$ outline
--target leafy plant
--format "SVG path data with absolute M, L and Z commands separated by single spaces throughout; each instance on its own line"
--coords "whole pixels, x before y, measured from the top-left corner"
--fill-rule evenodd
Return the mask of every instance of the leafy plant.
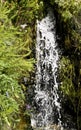
M 78 0 L 65 0 L 67 1 L 63 0 L 50 0 L 50 2 L 52 5 L 57 4 L 58 6 L 58 8 L 59 14 L 60 12 L 64 20 L 65 21 L 72 18 L 72 17 L 78 13 L 81 8 L 81 0 L 76 1 Z
M 4 129 L 4 127 L 9 127 L 14 128 L 17 121 L 18 121 L 19 117 L 18 115 L 19 111 L 19 107 L 24 104 L 24 102 L 25 98 L 22 90 L 21 85 L 19 82 L 20 78 L 26 76 L 24 77 L 28 77 L 31 70 L 33 70 L 34 59 L 32 58 L 27 59 L 26 57 L 30 55 L 31 53 L 30 49 L 29 48 L 28 42 L 25 42 L 23 39 L 24 33 L 23 33 L 17 28 L 13 26 L 11 20 L 7 18 L 10 12 L 10 10 L 8 10 L 7 3 L 4 3 L 0 2 L 0 13 L 1 11 L 0 18 L 0 124 L 1 122 L 0 127 L 2 129 Z

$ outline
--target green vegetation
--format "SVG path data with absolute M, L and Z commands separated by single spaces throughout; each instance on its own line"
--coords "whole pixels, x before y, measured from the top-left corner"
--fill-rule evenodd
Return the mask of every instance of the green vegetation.
M 33 66 L 35 62 L 35 61 L 32 54 L 32 45 L 35 46 L 35 38 L 33 38 L 35 34 L 35 23 L 34 23 L 36 19 L 38 10 L 39 9 L 39 5 L 36 2 L 38 1 L 26 1 L 22 0 L 24 1 L 0 1 L 0 46 L 0 126 L 1 130 L 17 129 L 18 123 L 20 120 L 20 112 L 23 108 L 23 106 L 26 107 L 24 104 L 25 102 L 25 97 L 23 92 L 23 88 L 25 89 L 24 83 L 23 85 L 22 83 L 22 79 L 25 77 L 29 78 L 30 74 L 30 72 L 33 72 L 34 68 Z M 28 26 L 24 28 L 23 28 L 22 24 L 26 24 Z M 22 111 L 22 115 L 24 112 L 26 111 Z M 27 115 L 29 116 L 29 112 L 26 113 L 28 113 Z M 34 34 L 32 33 L 34 30 Z M 26 125 L 25 123 L 25 127 L 27 127 Z M 19 125 L 19 128 L 21 129 Z M 24 127 L 23 125 L 23 127 L 22 130 Z M 33 29 L 32 27 L 33 25 Z M 21 105 L 22 103 L 22 107 Z
M 47 7 L 51 6 L 54 10 L 56 14 L 57 22 L 58 27 L 57 28 L 61 35 L 63 44 L 62 45 L 62 49 L 64 49 L 64 53 L 61 59 L 60 70 L 62 84 L 61 87 L 62 90 L 64 95 L 68 98 L 73 106 L 73 110 L 75 113 L 77 125 L 77 130 L 81 130 L 81 75 L 81 0 L 28 0 L 0 0 L 0 126 L 1 130 L 7 130 L 11 129 L 16 130 L 18 125 L 19 120 L 22 125 L 22 119 L 20 119 L 20 112 L 22 111 L 22 115 L 21 118 L 24 118 L 25 121 L 29 120 L 29 116 L 30 112 L 26 111 L 28 116 L 24 116 L 25 109 L 23 112 L 21 108 L 25 107 L 25 98 L 23 90 L 23 87 L 25 91 L 27 89 L 26 88 L 23 83 L 22 82 L 23 77 L 27 77 L 29 80 L 30 74 L 30 73 L 34 71 L 34 65 L 35 61 L 34 58 L 34 54 L 36 39 L 36 19 L 40 19 L 42 18 Z M 18 130 L 24 129 L 26 128 L 22 128 L 18 127 Z M 27 123 L 25 124 L 29 123 L 31 122 L 25 122 Z M 30 129 L 29 127 L 28 130 Z
M 28 85 L 26 87 L 22 82 L 23 78 L 26 77 L 28 81 L 29 79 L 30 81 L 30 75 L 34 70 L 34 63 L 35 65 L 34 55 L 32 52 L 35 48 L 34 49 L 35 44 L 36 26 L 35 28 L 36 19 L 40 16 L 42 17 L 43 6 L 43 2 L 38 2 L 38 0 L 32 1 L 34 0 L 26 0 L 28 1 L 23 0 L 17 1 L 19 0 L 11 0 L 3 1 L 5 0 L 0 0 L 0 47 L 0 126 L 1 130 L 7 130 L 12 129 L 14 130 L 19 129 L 17 130 L 31 129 L 30 124 L 30 119 L 29 114 L 30 116 L 30 111 L 28 110 L 26 110 L 25 97 L 25 92 Z
M 6 127 L 6 130 L 12 128 L 12 129 L 16 127 L 15 125 L 19 120 L 19 109 L 21 106 L 22 103 L 22 107 L 23 106 L 25 98 L 23 92 L 21 88 L 20 79 L 25 76 L 26 77 L 28 77 L 31 71 L 32 70 L 33 70 L 34 59 L 32 57 L 28 59 L 26 57 L 31 55 L 31 51 L 29 47 L 29 42 L 24 40 L 23 41 L 24 34 L 25 36 L 24 32 L 19 31 L 19 29 L 18 28 L 13 26 L 11 21 L 12 20 L 8 18 L 8 16 L 11 10 L 8 10 L 8 8 L 7 3 L 4 3 L 0 2 L 0 39 L 0 126 L 1 130 L 4 130 Z
M 64 21 L 65 21 L 71 18 L 76 15 L 81 8 L 81 0 L 65 0 L 67 1 L 63 0 L 50 0 L 51 5 L 53 5 L 57 4 L 58 8 L 58 12 L 62 15 Z

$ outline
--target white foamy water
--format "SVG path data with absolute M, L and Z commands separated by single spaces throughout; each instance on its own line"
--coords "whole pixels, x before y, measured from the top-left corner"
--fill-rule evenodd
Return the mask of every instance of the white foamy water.
M 52 13 L 53 12 L 49 12 L 49 14 L 45 18 L 40 21 L 37 21 L 37 36 L 36 53 L 37 64 L 36 79 L 35 92 L 36 94 L 34 98 L 35 101 L 37 105 L 37 109 L 38 109 L 37 113 L 32 114 L 31 124 L 33 128 L 40 128 L 37 130 L 55 130 L 48 127 L 53 125 L 51 124 L 57 123 L 59 127 L 60 125 L 61 127 L 61 119 L 60 108 L 61 110 L 60 102 L 58 102 L 59 97 L 58 92 L 57 74 L 58 64 L 59 58 L 57 44 L 56 40 L 55 23 L 55 19 Z M 62 129 L 63 128 L 59 129 L 62 130 Z

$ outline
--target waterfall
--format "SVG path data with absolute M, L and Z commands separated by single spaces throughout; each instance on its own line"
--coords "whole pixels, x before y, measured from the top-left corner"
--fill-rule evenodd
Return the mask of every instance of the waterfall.
M 54 130 L 54 128 L 52 129 L 53 124 L 56 124 L 61 127 L 61 130 L 62 130 L 61 123 L 61 115 L 60 111 L 61 107 L 59 99 L 58 90 L 57 74 L 58 66 L 59 57 L 58 50 L 58 46 L 56 40 L 56 34 L 55 23 L 55 19 L 53 14 L 50 10 L 48 14 L 48 15 L 40 21 L 37 21 L 37 36 L 36 53 L 37 64 L 36 77 L 35 94 L 34 100 L 35 100 L 37 110 L 38 111 L 33 114 L 32 115 L 31 124 L 33 127 L 34 128 L 38 128 L 35 130 Z

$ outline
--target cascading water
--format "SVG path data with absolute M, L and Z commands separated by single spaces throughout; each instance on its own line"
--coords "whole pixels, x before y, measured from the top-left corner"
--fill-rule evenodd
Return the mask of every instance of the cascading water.
M 56 40 L 55 27 L 55 19 L 52 13 L 53 12 L 49 12 L 46 18 L 45 18 L 41 21 L 37 21 L 37 42 L 36 49 L 37 67 L 36 77 L 35 94 L 36 92 L 34 99 L 36 103 L 37 109 L 37 113 L 32 114 L 31 124 L 33 127 L 34 128 L 38 128 L 35 130 L 40 130 L 38 129 L 45 130 L 53 130 L 55 129 L 50 127 L 54 125 L 52 124 L 58 124 L 59 127 L 60 125 L 60 130 L 62 130 L 61 123 L 61 117 L 60 110 L 61 108 L 59 100 L 58 91 L 57 74 L 58 64 L 59 58 L 57 44 Z

